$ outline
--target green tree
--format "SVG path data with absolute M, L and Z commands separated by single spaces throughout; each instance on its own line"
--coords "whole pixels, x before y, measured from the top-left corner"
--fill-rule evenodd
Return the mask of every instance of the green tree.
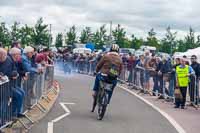
M 144 44 L 144 40 L 142 38 L 138 39 L 139 38 L 135 37 L 134 33 L 131 37 L 131 48 L 138 49 Z
M 21 39 L 20 36 L 20 30 L 19 23 L 18 22 L 14 22 L 14 23 L 11 27 L 11 33 L 10 31 L 12 41 L 17 41 Z
M 85 44 L 90 41 L 91 36 L 90 38 L 91 34 L 91 28 L 90 27 L 86 27 L 82 30 L 80 38 L 80 43 Z
M 176 47 L 176 38 L 177 32 L 172 33 L 174 32 L 172 32 L 170 27 L 169 27 L 166 29 L 167 33 L 166 32 L 165 36 L 161 41 L 160 51 L 163 52 L 170 53 L 171 54 L 175 51 Z
M 187 50 L 186 45 L 186 43 L 182 40 L 178 40 L 177 43 L 178 48 L 177 51 L 180 52 L 185 52 Z
M 185 37 L 186 49 L 191 49 L 196 47 L 195 38 L 195 33 L 193 29 L 192 28 L 191 26 L 189 29 L 189 34 Z
M 94 43 L 96 48 L 99 49 L 101 49 L 103 46 L 104 45 L 107 43 L 107 41 L 106 43 L 108 36 L 107 38 L 106 32 L 107 32 L 105 28 L 105 25 L 103 25 L 98 29 L 100 30 L 97 30 L 95 34 L 94 34 L 92 38 L 92 42 Z
M 158 50 L 159 46 L 158 39 L 156 37 L 156 33 L 153 28 L 148 32 L 147 42 L 145 43 L 146 45 L 156 47 Z
M 63 37 L 62 33 L 58 33 L 56 37 L 55 44 L 56 47 L 58 48 L 63 46 Z
M 20 32 L 20 37 L 21 43 L 23 46 L 33 44 L 34 43 L 32 37 L 34 33 L 34 31 L 33 27 L 28 27 L 30 26 L 26 25 L 22 27 L 19 32 Z
M 9 31 L 4 22 L 3 21 L 0 25 L 0 42 L 2 42 L 4 46 L 8 46 L 11 45 L 11 41 L 12 43 Z
M 74 26 L 70 27 L 69 31 L 66 33 L 65 43 L 68 45 L 72 45 L 74 47 L 75 42 L 76 44 L 76 28 L 77 27 Z
M 116 43 L 117 44 L 122 48 L 126 47 L 124 45 L 124 44 L 126 36 L 126 33 L 124 28 L 123 28 L 118 24 L 115 30 L 111 32 L 114 34 L 112 34 L 114 38 L 114 40 Z
M 36 45 L 41 45 L 48 46 L 49 42 L 49 40 L 51 40 L 50 44 L 52 42 L 52 38 L 50 34 L 49 35 L 48 25 L 43 23 L 43 19 L 41 18 L 40 18 L 35 25 L 33 35 L 32 34 L 33 43 Z
M 124 39 L 123 47 L 126 48 L 131 48 L 131 41 L 127 38 Z

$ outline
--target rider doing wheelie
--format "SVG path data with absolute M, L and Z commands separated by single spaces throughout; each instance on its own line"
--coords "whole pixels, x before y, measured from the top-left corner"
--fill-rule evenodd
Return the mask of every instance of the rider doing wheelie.
M 104 81 L 112 84 L 111 91 L 109 92 L 108 103 L 109 104 L 111 98 L 115 87 L 116 87 L 117 83 L 117 78 L 120 74 L 122 69 L 122 64 L 123 66 L 122 60 L 119 54 L 119 46 L 116 44 L 112 44 L 111 49 L 110 47 L 110 52 L 106 53 L 101 59 L 98 63 L 96 67 L 96 73 L 97 73 L 93 90 L 93 97 L 95 101 L 99 88 L 100 84 L 100 81 Z M 96 104 L 93 104 L 92 112 L 94 112 Z

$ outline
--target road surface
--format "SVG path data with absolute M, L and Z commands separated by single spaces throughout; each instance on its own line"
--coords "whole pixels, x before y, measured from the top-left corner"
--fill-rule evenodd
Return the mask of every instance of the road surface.
M 72 113 L 70 115 L 65 117 L 53 125 L 53 133 L 124 133 L 178 133 L 175 129 L 162 115 L 140 100 L 139 99 L 123 90 L 116 88 L 110 105 L 103 120 L 104 121 L 98 121 L 97 118 L 96 113 L 91 113 L 90 111 L 92 102 L 91 95 L 91 90 L 94 81 L 93 77 L 85 75 L 74 74 L 74 75 L 67 77 L 61 71 L 57 71 L 56 78 L 61 84 L 61 89 L 59 97 L 51 111 L 47 115 L 47 116 L 34 126 L 30 131 L 30 133 L 47 133 L 48 129 L 48 122 L 66 113 L 62 107 L 61 107 L 60 103 L 65 102 L 76 103 L 73 105 L 66 105 Z

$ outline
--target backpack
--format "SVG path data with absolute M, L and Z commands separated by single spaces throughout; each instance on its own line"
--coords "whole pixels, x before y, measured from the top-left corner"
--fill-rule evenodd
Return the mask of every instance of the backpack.
M 119 71 L 116 65 L 115 64 L 111 64 L 109 68 L 108 77 L 108 78 L 112 80 L 116 80 L 119 75 Z

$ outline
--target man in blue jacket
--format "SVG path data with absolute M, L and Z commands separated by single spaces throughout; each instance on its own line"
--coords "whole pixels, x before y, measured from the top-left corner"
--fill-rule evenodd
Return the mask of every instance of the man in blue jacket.
M 33 90 L 37 89 L 34 87 L 36 87 L 35 83 L 36 85 L 36 78 L 37 74 L 39 74 L 43 72 L 43 69 L 41 68 L 36 68 L 38 67 L 32 64 L 34 64 L 32 58 L 34 55 L 34 48 L 30 47 L 32 46 L 28 46 L 26 47 L 25 47 L 23 52 L 24 52 L 22 56 L 22 66 L 24 70 L 30 73 L 30 77 L 29 79 L 30 83 L 27 85 L 29 85 L 28 88 L 29 88 L 27 94 L 29 98 L 27 100 L 28 108 L 31 108 L 32 104 L 31 99 L 35 97 L 35 93 L 34 93 L 35 91 Z
M 34 49 L 30 46 L 29 46 L 25 48 L 24 51 L 24 52 L 22 56 L 22 60 L 23 68 L 27 71 L 33 74 L 35 74 L 39 72 L 39 70 L 35 67 L 32 66 L 32 64 L 31 60 L 34 55 Z

